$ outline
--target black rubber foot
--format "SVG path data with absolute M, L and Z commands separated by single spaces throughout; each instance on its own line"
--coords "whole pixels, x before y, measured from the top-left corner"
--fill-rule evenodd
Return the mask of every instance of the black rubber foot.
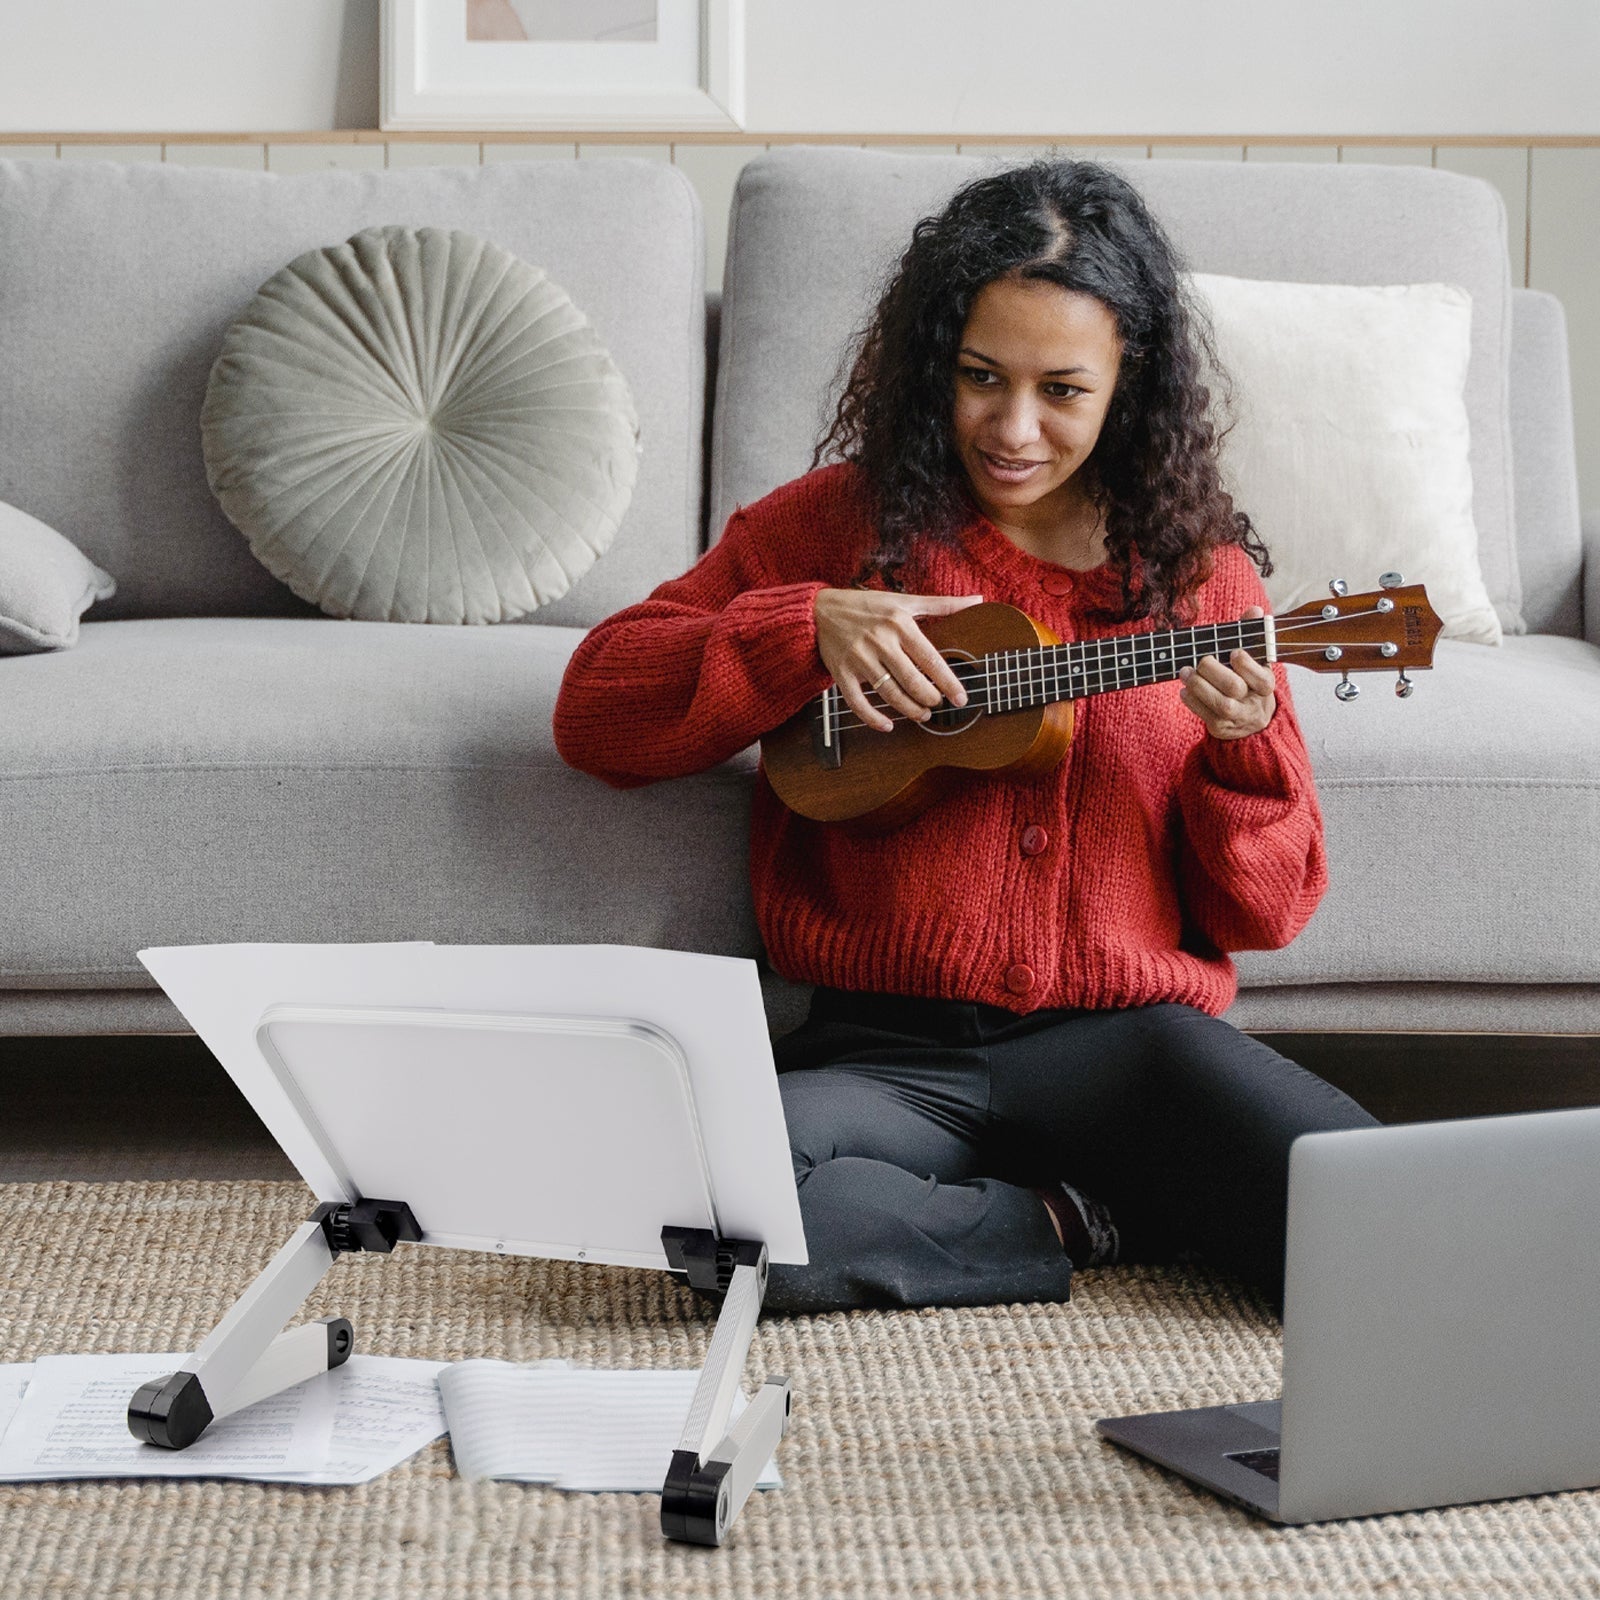
M 660 1521 L 663 1534 L 669 1539 L 706 1546 L 720 1546 L 728 1527 L 728 1498 L 724 1480 L 729 1469 L 727 1463 L 710 1463 L 702 1467 L 693 1451 L 674 1450 L 662 1493 Z
M 129 1405 L 128 1426 L 133 1436 L 142 1442 L 173 1450 L 183 1449 L 199 1438 L 214 1417 L 197 1374 L 180 1371 L 165 1379 L 150 1381 L 138 1390 Z

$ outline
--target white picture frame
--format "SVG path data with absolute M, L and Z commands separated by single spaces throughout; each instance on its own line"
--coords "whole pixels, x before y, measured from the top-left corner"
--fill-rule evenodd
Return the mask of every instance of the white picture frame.
M 651 42 L 489 42 L 467 38 L 466 0 L 382 0 L 380 128 L 384 131 L 569 131 L 578 132 L 737 131 L 744 125 L 744 0 L 658 0 L 657 38 Z

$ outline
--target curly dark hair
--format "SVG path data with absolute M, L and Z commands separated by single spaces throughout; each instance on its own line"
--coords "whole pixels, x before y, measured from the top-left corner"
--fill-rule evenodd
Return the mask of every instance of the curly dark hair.
M 839 458 L 857 465 L 873 498 L 880 538 L 861 571 L 893 583 L 918 536 L 951 543 L 976 509 L 953 436 L 954 388 L 963 331 L 978 291 L 1000 277 L 1040 280 L 1092 296 L 1112 313 L 1123 345 L 1119 378 L 1094 451 L 1080 470 L 1091 499 L 1103 515 L 1108 559 L 1121 584 L 1121 620 L 1148 618 L 1169 627 L 1211 568 L 1211 552 L 1222 543 L 1242 546 L 1265 575 L 1272 570 L 1268 551 L 1221 483 L 1216 451 L 1227 430 L 1213 421 L 1208 373 L 1229 398 L 1207 320 L 1182 282 L 1182 260 L 1136 190 L 1113 170 L 1086 160 L 1039 160 L 972 181 L 939 214 L 922 219 L 840 372 L 849 371 L 831 424 L 815 449 L 812 465 Z

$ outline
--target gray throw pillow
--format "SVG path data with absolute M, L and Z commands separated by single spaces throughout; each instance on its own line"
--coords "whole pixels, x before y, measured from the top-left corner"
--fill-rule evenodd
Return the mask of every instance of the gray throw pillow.
M 302 255 L 271 278 L 226 335 L 201 411 L 204 453 L 210 486 L 258 559 L 297 594 L 337 617 L 474 624 L 513 620 L 564 594 L 610 544 L 631 496 L 637 470 L 637 418 L 629 388 L 582 312 L 541 270 L 482 239 L 459 231 L 387 227 L 364 230 L 343 245 Z
M 114 579 L 90 561 L 63 535 L 16 507 L 0 501 L 0 655 L 69 648 L 77 642 L 81 614 L 97 601 L 109 598 L 116 590 Z

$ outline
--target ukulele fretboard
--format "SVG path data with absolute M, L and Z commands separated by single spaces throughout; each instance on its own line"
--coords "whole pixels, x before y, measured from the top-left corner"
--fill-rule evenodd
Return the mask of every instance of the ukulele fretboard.
M 1266 663 L 1276 658 L 1271 616 L 1177 630 L 1119 636 L 992 654 L 973 660 L 951 662 L 956 674 L 967 691 L 969 705 L 993 713 L 1017 710 L 1175 679 L 1185 666 L 1194 666 L 1207 654 L 1225 660 L 1237 648 Z

